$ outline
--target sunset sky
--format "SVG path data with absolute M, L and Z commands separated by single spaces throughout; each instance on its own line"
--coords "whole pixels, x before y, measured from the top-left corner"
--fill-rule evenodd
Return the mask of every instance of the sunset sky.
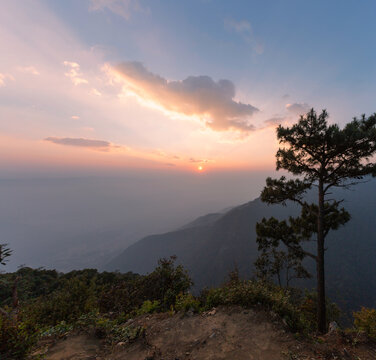
M 186 171 L 202 171 L 261 170 L 274 168 L 274 155 L 278 145 L 275 139 L 275 126 L 280 123 L 290 124 L 311 107 L 328 110 L 332 121 L 344 124 L 354 116 L 375 112 L 376 76 L 376 22 L 376 1 L 237 1 L 235 7 L 233 1 L 195 0 L 188 1 L 106 0 L 16 0 L 1 0 L 0 5 L 0 162 L 4 174 L 20 174 L 31 169 L 62 171 L 66 169 L 158 169 Z

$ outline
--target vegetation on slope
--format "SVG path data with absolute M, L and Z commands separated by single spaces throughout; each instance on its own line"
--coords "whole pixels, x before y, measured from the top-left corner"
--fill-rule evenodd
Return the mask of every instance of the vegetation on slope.
M 316 300 L 313 294 L 305 293 L 292 289 L 285 289 L 272 284 L 254 280 L 241 280 L 236 272 L 231 273 L 228 281 L 220 287 L 203 290 L 197 297 L 189 293 L 192 282 L 186 270 L 181 265 L 175 265 L 175 257 L 168 259 L 161 259 L 153 272 L 144 276 L 131 273 L 125 274 L 104 272 L 100 274 L 97 270 L 89 269 L 62 274 L 50 270 L 23 268 L 14 273 L 0 274 L 0 305 L 8 315 L 0 315 L 0 353 L 2 359 L 23 359 L 34 349 L 39 340 L 48 337 L 58 337 L 77 330 L 90 330 L 100 338 L 104 339 L 110 347 L 120 342 L 129 343 L 143 335 L 145 329 L 140 326 L 130 326 L 128 320 L 142 314 L 158 312 L 167 312 L 172 314 L 178 311 L 197 313 L 209 310 L 220 305 L 240 305 L 246 308 L 257 308 L 266 310 L 274 314 L 294 332 L 304 335 L 310 334 L 316 326 Z M 356 325 L 373 336 L 375 332 L 375 322 L 370 321 L 374 313 L 368 314 L 364 312 L 357 317 Z M 9 290 L 14 280 L 18 279 L 19 304 L 16 306 Z M 338 308 L 333 304 L 327 303 L 328 321 L 338 319 Z

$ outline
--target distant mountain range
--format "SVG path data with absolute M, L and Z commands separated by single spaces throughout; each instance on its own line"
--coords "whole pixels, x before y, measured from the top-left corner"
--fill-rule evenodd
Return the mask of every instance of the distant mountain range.
M 289 204 L 285 207 L 277 205 L 269 206 L 257 199 L 224 212 L 205 215 L 178 229 L 164 234 L 147 236 L 129 247 L 105 266 L 106 270 L 131 271 L 144 274 L 153 270 L 159 258 L 176 254 L 179 263 L 183 264 L 189 271 L 194 281 L 196 289 L 217 285 L 225 280 L 228 273 L 237 266 L 242 276 L 251 277 L 254 269 L 253 264 L 258 255 L 255 228 L 256 223 L 264 217 L 285 218 L 290 215 L 296 215 L 299 210 L 294 204 Z M 376 181 L 372 180 L 366 183 L 360 184 L 350 191 L 339 190 L 332 196 L 345 199 L 344 206 L 351 214 L 352 218 L 346 226 L 330 234 L 327 239 L 326 266 L 328 295 L 347 309 L 355 309 L 361 305 L 376 307 Z M 314 280 L 304 281 L 301 286 L 314 287 Z M 310 267 L 314 272 L 314 267 L 311 263 Z

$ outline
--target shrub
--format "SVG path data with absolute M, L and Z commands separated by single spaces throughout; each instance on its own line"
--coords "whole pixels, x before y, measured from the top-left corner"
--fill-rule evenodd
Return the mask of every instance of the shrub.
M 10 318 L 0 315 L 0 359 L 4 360 L 17 359 L 24 359 L 25 357 L 37 343 L 38 337 L 38 330 L 30 322 L 19 320 L 15 318 Z
M 376 310 L 368 308 L 362 307 L 360 311 L 356 312 L 353 313 L 354 319 L 354 325 L 357 330 L 360 330 L 365 332 L 370 338 L 375 339 L 376 339 Z
M 152 301 L 148 300 L 147 299 L 137 311 L 136 310 L 137 315 L 149 314 L 152 313 L 157 312 L 160 307 L 160 302 L 157 300 Z
M 132 342 L 136 340 L 138 338 L 144 335 L 145 331 L 144 327 L 138 326 L 137 326 L 114 325 L 111 329 L 109 336 L 109 339 L 113 345 L 114 344 L 121 342 Z
M 185 294 L 191 286 L 192 282 L 186 270 L 181 265 L 175 266 L 176 256 L 169 259 L 160 259 L 158 262 L 158 267 L 151 273 L 145 276 L 139 276 L 131 278 L 113 285 L 109 288 L 104 288 L 99 297 L 99 308 L 101 312 L 105 312 L 112 311 L 129 313 L 141 307 L 144 302 L 148 300 L 152 302 L 159 301 L 159 310 L 167 310 L 175 304 L 176 297 L 181 293 Z
M 176 298 L 175 303 L 175 310 L 180 311 L 186 312 L 190 310 L 192 310 L 196 312 L 199 312 L 200 308 L 200 301 L 197 299 L 191 294 L 184 294 L 180 293 Z
M 78 319 L 83 314 L 88 313 L 97 309 L 96 300 L 93 281 L 88 284 L 84 280 L 77 278 L 73 278 L 68 280 L 67 280 L 64 286 L 61 290 L 57 290 L 48 296 L 39 298 L 26 307 L 29 314 L 30 319 L 37 324 L 42 325 L 49 325 L 53 326 L 63 321 L 71 323 Z
M 219 305 L 239 305 L 247 307 L 261 306 L 274 312 L 284 319 L 291 330 L 295 332 L 307 332 L 308 328 L 307 321 L 298 307 L 291 300 L 290 294 L 288 290 L 279 287 L 268 283 L 256 281 L 238 281 L 228 283 L 219 288 L 207 290 L 203 302 L 204 308 L 208 310 Z
M 145 299 L 160 301 L 163 309 L 167 310 L 175 304 L 176 297 L 181 293 L 185 294 L 189 290 L 193 283 L 187 271 L 183 267 L 182 265 L 175 266 L 176 256 L 171 256 L 169 260 L 164 258 L 159 260 L 157 268 L 151 273 L 143 278 L 141 284 L 141 288 L 145 290 L 141 296 L 145 297 Z
M 41 333 L 40 336 L 43 337 L 48 337 L 53 336 L 62 337 L 66 335 L 75 328 L 72 326 L 74 325 L 68 324 L 64 321 L 61 321 L 61 322 L 54 326 L 49 328 Z
M 300 309 L 304 315 L 304 316 L 309 324 L 310 329 L 313 330 L 317 327 L 317 292 L 313 291 L 305 291 L 304 296 L 298 300 Z M 326 305 L 327 325 L 333 321 L 338 321 L 340 315 L 340 311 L 338 307 L 335 303 L 330 302 L 329 299 L 326 299 Z

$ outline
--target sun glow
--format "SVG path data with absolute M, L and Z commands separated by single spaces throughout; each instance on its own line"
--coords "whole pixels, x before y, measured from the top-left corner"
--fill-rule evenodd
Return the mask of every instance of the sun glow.
M 204 170 L 203 166 L 199 165 L 197 168 L 198 171 L 201 172 Z

